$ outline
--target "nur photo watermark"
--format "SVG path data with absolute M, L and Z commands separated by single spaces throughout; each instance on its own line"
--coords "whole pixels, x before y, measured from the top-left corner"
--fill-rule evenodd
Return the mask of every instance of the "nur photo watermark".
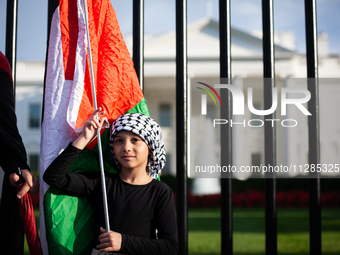
M 308 118 L 312 115 L 308 105 L 312 95 L 308 89 L 308 80 L 300 78 L 271 79 L 249 78 L 223 79 L 203 78 L 190 79 L 189 86 L 189 121 L 189 144 L 188 148 L 189 176 L 193 178 L 223 178 L 225 173 L 230 173 L 232 177 L 241 179 L 252 178 L 264 178 L 267 173 L 274 173 L 279 178 L 309 178 L 311 173 L 319 173 L 323 178 L 340 178 L 340 154 L 340 105 L 334 93 L 340 93 L 339 79 L 319 79 L 320 97 L 318 108 L 320 112 L 320 139 L 321 149 L 320 164 L 309 164 L 308 159 Z M 274 129 L 276 136 L 276 144 L 275 148 L 277 161 L 276 165 L 268 165 L 264 163 L 265 148 L 264 144 L 265 126 Z M 232 163 L 228 165 L 222 165 L 221 154 L 221 128 L 231 128 L 232 140 L 231 144 L 232 154 Z M 270 107 L 264 108 L 264 86 L 273 85 L 271 95 L 266 94 L 267 100 L 271 102 Z M 230 113 L 229 117 L 222 116 L 221 112 L 227 109 Z M 229 97 L 229 102 L 223 97 L 223 93 Z

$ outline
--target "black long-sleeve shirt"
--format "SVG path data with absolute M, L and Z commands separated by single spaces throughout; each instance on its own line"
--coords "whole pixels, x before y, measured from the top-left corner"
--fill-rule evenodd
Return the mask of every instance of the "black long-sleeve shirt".
M 7 175 L 8 176 L 13 173 L 15 173 L 19 166 L 22 169 L 29 169 L 27 161 L 26 151 L 17 127 L 17 121 L 15 112 L 14 107 L 15 106 L 14 97 L 13 84 L 10 71 L 10 67 L 8 62 L 5 56 L 0 52 L 0 140 L 1 144 L 0 149 L 0 165 Z
M 0 166 L 5 173 L 3 181 L 0 209 L 0 242 L 1 252 L 5 254 L 23 254 L 24 232 L 22 221 L 19 212 L 19 205 L 17 195 L 17 188 L 11 185 L 9 181 L 9 176 L 19 168 L 24 169 L 29 169 L 27 161 L 26 151 L 17 127 L 17 120 L 14 108 L 15 104 L 14 97 L 13 84 L 10 66 L 5 56 L 0 51 Z
M 172 190 L 164 183 L 154 180 L 147 184 L 143 185 L 132 185 L 121 180 L 118 174 L 110 174 L 105 177 L 106 181 L 107 195 L 109 213 L 110 225 L 111 230 L 122 234 L 122 244 L 119 253 L 136 254 L 167 254 L 172 255 L 177 254 L 178 244 L 177 229 L 176 225 L 174 200 Z M 99 203 L 99 213 L 98 217 L 100 226 L 105 227 L 105 222 L 102 202 L 100 172 L 82 173 L 68 173 L 68 170 L 81 151 L 70 144 L 52 163 L 44 173 L 44 181 L 53 187 L 81 195 L 85 195 L 92 194 L 92 198 L 95 203 Z

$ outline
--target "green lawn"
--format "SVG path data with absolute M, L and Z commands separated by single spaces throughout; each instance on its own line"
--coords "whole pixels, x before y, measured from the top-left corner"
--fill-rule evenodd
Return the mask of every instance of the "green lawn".
M 265 232 L 264 209 L 234 209 L 233 216 L 233 245 L 234 255 L 256 255 L 265 254 Z M 308 209 L 278 209 L 278 254 L 283 255 L 305 255 L 309 254 L 309 230 Z M 212 255 L 219 255 L 221 243 L 220 236 L 220 211 L 217 209 L 202 209 L 198 210 L 189 210 L 189 255 L 196 255 L 207 254 Z M 340 208 L 338 209 L 322 209 L 322 255 L 340 255 Z M 25 254 L 29 254 L 27 245 L 25 243 Z M 37 221 L 40 213 L 36 212 Z
M 234 255 L 254 255 L 265 254 L 265 228 L 264 209 L 234 209 L 233 216 L 233 247 Z M 288 255 L 299 254 L 297 255 L 309 254 L 309 230 L 308 209 L 278 209 L 278 254 L 284 255 Z M 206 209 L 202 210 L 191 210 L 189 213 L 189 254 L 194 255 L 206 254 L 213 255 L 220 254 L 220 211 L 215 209 Z M 327 255 L 331 255 L 340 254 L 340 209 L 322 209 L 322 254 Z

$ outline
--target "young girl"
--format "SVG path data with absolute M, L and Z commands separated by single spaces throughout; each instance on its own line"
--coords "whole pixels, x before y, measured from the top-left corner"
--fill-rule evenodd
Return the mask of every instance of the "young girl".
M 103 208 L 101 203 L 98 217 L 100 229 L 97 246 L 91 254 L 105 254 L 105 252 L 117 252 L 121 254 L 166 254 L 177 255 L 178 243 L 174 200 L 172 190 L 165 184 L 156 180 L 165 163 L 165 150 L 160 127 L 153 119 L 138 113 L 120 115 L 110 128 L 110 147 L 118 168 L 118 174 L 110 174 L 105 176 L 110 224 L 110 230 L 109 234 L 103 227 L 105 223 Z M 80 195 L 86 195 L 90 194 L 94 202 L 102 201 L 100 173 L 68 173 L 69 168 L 85 146 L 96 137 L 96 128 L 101 128 L 104 121 L 102 117 L 103 113 L 99 107 L 91 116 L 84 126 L 82 134 L 56 158 L 44 173 L 44 181 L 51 186 Z

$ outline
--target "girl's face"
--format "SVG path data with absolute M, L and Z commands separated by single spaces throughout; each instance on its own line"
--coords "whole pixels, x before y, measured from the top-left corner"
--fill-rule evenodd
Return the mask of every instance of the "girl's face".
M 114 137 L 113 147 L 115 156 L 117 160 L 121 166 L 121 170 L 137 170 L 142 169 L 140 170 L 146 171 L 146 167 L 148 160 L 149 149 L 146 143 L 137 135 L 129 131 L 121 131 Z

